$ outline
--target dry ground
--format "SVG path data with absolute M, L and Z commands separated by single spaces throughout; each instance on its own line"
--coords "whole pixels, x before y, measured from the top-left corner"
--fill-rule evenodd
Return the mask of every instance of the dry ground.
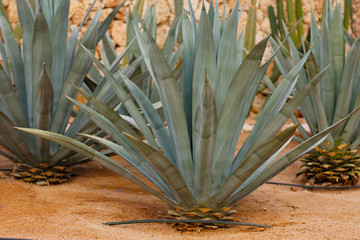
M 166 217 L 167 205 L 120 176 L 94 163 L 89 163 L 73 168 L 76 175 L 70 183 L 54 186 L 42 187 L 17 181 L 10 177 L 0 178 L 0 237 L 43 239 L 149 239 L 275 239 L 360 239 L 360 190 L 335 190 L 330 191 L 320 190 L 312 191 L 284 186 L 264 185 L 245 198 L 236 203 L 233 207 L 237 210 L 236 216 L 239 221 L 272 225 L 273 229 L 267 229 L 239 226 L 216 230 L 204 230 L 200 232 L 187 232 L 183 233 L 175 230 L 167 224 L 140 224 L 117 226 L 104 226 L 103 222 L 123 220 L 161 218 Z M 297 162 L 272 180 L 290 183 L 299 182 L 294 177 L 298 167 Z M 0 168 L 10 168 L 13 164 L 5 159 L 0 159 Z M 296 144 L 292 142 L 288 149 Z

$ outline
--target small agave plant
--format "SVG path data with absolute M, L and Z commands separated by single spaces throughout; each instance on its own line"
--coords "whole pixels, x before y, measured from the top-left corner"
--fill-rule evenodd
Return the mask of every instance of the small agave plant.
M 344 30 L 340 4 L 333 11 L 330 1 L 327 5 L 327 14 L 320 31 L 316 23 L 315 17 L 312 12 L 311 31 L 311 43 L 312 49 L 307 51 L 310 55 L 305 66 L 300 72 L 300 76 L 296 86 L 296 92 L 301 91 L 310 80 L 331 63 L 333 63 L 309 97 L 305 99 L 300 108 L 311 131 L 311 135 L 315 135 L 341 119 L 360 105 L 360 37 L 356 41 Z M 311 183 L 321 183 L 356 184 L 360 176 L 360 156 L 356 154 L 360 144 L 360 114 L 356 113 L 342 126 L 338 128 L 327 137 L 325 141 L 313 151 L 302 158 L 303 164 L 298 175 L 303 175 L 305 180 Z M 282 74 L 287 74 L 295 64 L 302 60 L 292 40 L 288 39 L 291 53 L 283 49 L 282 54 L 277 54 L 275 59 Z M 345 53 L 345 43 L 347 39 L 350 47 L 349 53 Z M 307 132 L 301 131 L 302 135 L 306 140 L 310 137 Z M 276 41 L 272 41 L 273 49 L 277 49 L 278 45 Z
M 22 39 L 22 46 L 18 46 L 13 32 L 4 12 L 0 12 L 0 27 L 5 44 L 0 40 L 0 52 L 4 63 L 0 67 L 0 145 L 4 148 L 0 149 L 0 154 L 16 163 L 13 174 L 16 178 L 20 178 L 27 182 L 35 182 L 41 185 L 52 183 L 61 183 L 70 179 L 70 171 L 69 166 L 83 162 L 84 157 L 59 145 L 38 137 L 27 135 L 13 128 L 13 126 L 39 129 L 56 132 L 72 137 L 79 131 L 92 134 L 98 129 L 96 125 L 86 119 L 81 121 L 77 118 L 68 126 L 73 107 L 64 95 L 76 97 L 76 90 L 71 85 L 80 87 L 92 64 L 91 58 L 77 44 L 80 29 L 87 18 L 94 4 L 87 13 L 80 27 L 73 32 L 68 39 L 68 20 L 70 0 L 47 0 L 37 1 L 17 0 L 18 15 L 23 32 Z M 119 5 L 100 24 L 101 8 L 97 11 L 80 41 L 85 46 L 93 52 L 97 44 L 103 37 L 121 5 Z M 91 143 L 84 137 L 76 137 L 79 141 Z
M 285 103 L 296 83 L 298 73 L 309 56 L 308 54 L 288 73 L 269 99 L 258 117 L 258 121 L 244 144 L 237 150 L 237 143 L 259 85 L 272 58 L 261 67 L 261 61 L 269 38 L 258 43 L 243 60 L 243 35 L 238 36 L 237 31 L 239 16 L 239 0 L 226 23 L 224 17 L 220 27 L 218 8 L 211 5 L 208 13 L 203 6 L 199 24 L 197 24 L 190 3 L 190 21 L 188 15 L 183 10 L 182 27 L 184 51 L 182 78 L 177 82 L 164 54 L 160 49 L 145 26 L 142 33 L 137 23 L 133 24 L 144 60 L 158 90 L 164 113 L 164 119 L 159 115 L 148 97 L 119 70 L 121 79 L 116 79 L 111 73 L 90 51 L 86 51 L 103 73 L 142 133 L 150 131 L 144 139 L 128 132 L 130 125 L 120 115 L 86 92 L 81 91 L 97 111 L 70 98 L 86 115 L 110 136 L 115 142 L 94 136 L 81 134 L 108 147 L 136 168 L 143 176 L 157 187 L 156 189 L 117 162 L 84 144 L 68 137 L 59 134 L 33 129 L 22 130 L 56 142 L 102 164 L 125 177 L 168 204 L 170 208 L 169 217 L 178 219 L 211 220 L 220 223 L 234 219 L 231 205 L 249 194 L 285 168 L 310 149 L 323 141 L 328 134 L 344 120 L 310 138 L 277 159 L 278 154 L 290 141 L 297 128 L 296 124 L 279 133 L 279 131 L 328 69 L 323 70 L 313 79 L 291 101 Z M 125 84 L 136 102 L 140 107 L 143 115 L 139 114 L 135 104 L 124 91 L 123 84 Z M 207 223 L 204 227 L 217 227 L 217 224 Z

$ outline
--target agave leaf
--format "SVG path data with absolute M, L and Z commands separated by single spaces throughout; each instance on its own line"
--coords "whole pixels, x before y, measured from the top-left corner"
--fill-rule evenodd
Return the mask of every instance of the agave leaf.
M 114 139 L 119 143 L 123 145 L 123 146 L 129 154 L 130 152 L 131 158 L 126 159 L 129 161 L 135 166 L 156 185 L 161 189 L 168 191 L 162 183 L 161 185 L 161 180 L 155 175 L 151 172 L 149 167 L 133 146 L 129 143 L 123 134 L 117 129 L 115 125 L 110 122 L 110 121 L 99 114 L 98 113 L 75 100 L 69 99 L 73 102 L 97 125 L 100 127 Z M 106 145 L 114 149 L 114 146 L 106 142 Z M 82 136 L 84 135 L 79 135 Z
M 324 104 L 327 119 L 329 124 L 333 123 L 334 109 L 335 111 L 336 83 L 336 78 L 335 67 L 331 67 L 328 72 L 324 77 L 321 82 L 322 96 L 322 101 Z M 330 36 L 326 21 L 323 25 L 320 41 L 321 39 L 320 55 L 321 59 L 320 64 L 320 68 L 321 70 L 326 66 L 331 63 L 334 59 L 332 54 L 329 40 Z
M 7 59 L 8 59 L 5 48 L 4 44 L 1 40 L 0 43 L 0 50 L 1 56 L 5 70 L 7 76 L 10 82 L 12 78 L 12 77 L 10 69 L 9 61 L 8 63 Z
M 265 168 L 255 176 L 252 177 L 252 181 L 249 181 L 247 185 L 240 187 L 240 191 L 230 197 L 224 201 L 224 206 L 229 206 L 250 193 L 256 189 L 264 183 L 283 170 L 297 160 L 301 156 L 307 152 L 314 147 L 323 142 L 327 135 L 339 126 L 347 121 L 354 113 L 360 109 L 359 107 L 345 118 L 329 127 L 328 129 L 324 130 L 308 139 L 300 144 L 284 155 L 282 156 L 269 166 Z
M 93 96 L 97 98 L 104 103 L 109 105 L 110 108 L 114 108 L 119 104 L 119 100 L 116 96 L 116 95 L 112 89 L 111 84 L 104 78 L 98 85 L 92 94 Z M 75 136 L 76 133 L 80 131 L 89 120 L 84 113 L 80 112 L 73 121 L 72 123 L 67 130 L 66 129 L 65 135 L 71 137 Z M 137 68 L 141 61 L 140 62 L 140 58 L 138 62 L 137 60 L 123 68 L 123 73 L 128 76 L 132 74 L 133 70 Z
M 71 67 L 64 83 L 62 92 L 59 101 L 52 124 L 51 131 L 61 133 L 65 131 L 72 109 L 71 104 L 67 99 L 66 96 L 75 97 L 76 95 L 76 90 L 72 85 L 80 86 L 86 74 L 90 68 L 91 64 L 91 59 L 85 51 L 84 48 L 79 48 L 71 65 Z M 91 38 L 85 44 L 86 48 L 90 49 L 94 51 L 96 44 L 97 31 L 94 31 Z M 52 153 L 59 148 L 53 145 Z
M 193 140 L 194 148 L 193 152 L 194 164 L 194 189 L 193 191 L 198 202 L 203 203 L 210 197 L 211 181 L 211 172 L 212 162 L 216 137 L 217 123 L 217 112 L 214 93 L 208 80 L 205 72 L 205 77 L 202 85 L 200 102 L 197 110 L 195 113 Z
M 359 96 L 360 90 L 360 65 L 358 65 L 357 68 L 356 76 L 355 76 L 353 88 L 352 93 L 352 97 L 350 107 L 352 109 L 354 109 L 354 107 L 358 94 Z
M 9 78 L 8 77 L 1 65 L 0 66 L 0 94 L 6 105 L 16 126 L 25 127 L 27 127 L 27 123 L 23 112 L 18 99 Z
M 223 11 L 222 16 L 221 23 L 220 32 L 221 36 L 223 32 L 226 24 L 226 1 L 224 1 Z
M 246 159 L 242 162 L 230 176 L 225 184 L 216 194 L 209 202 L 210 206 L 216 207 L 220 202 L 220 204 L 232 195 L 241 184 L 244 183 L 247 178 L 269 158 L 281 148 L 294 134 L 298 126 L 298 124 L 287 129 L 274 138 L 266 142 L 260 146 L 254 151 L 247 155 Z
M 351 88 L 353 87 L 358 68 L 360 57 L 360 37 L 354 43 L 350 49 L 347 57 L 342 78 L 340 85 L 340 89 L 338 91 L 338 95 L 336 104 L 336 108 L 334 118 L 335 123 L 346 116 L 349 111 L 351 111 L 350 107 L 352 96 L 352 92 Z M 341 134 L 345 126 L 341 126 L 332 133 L 336 140 Z M 335 21 L 335 16 L 334 19 Z
M 279 85 L 277 90 L 272 90 L 274 91 L 273 95 L 265 106 L 263 110 L 260 114 L 257 122 L 254 128 L 248 137 L 245 143 L 236 156 L 234 161 L 232 163 L 231 170 L 232 173 L 235 169 L 241 162 L 244 159 L 250 148 L 254 143 L 255 139 L 262 131 L 268 123 L 268 119 L 272 119 L 273 116 L 279 112 L 280 108 L 279 107 L 283 106 L 283 101 L 285 101 L 287 97 L 286 97 L 292 87 L 292 83 L 291 82 L 299 72 L 310 53 L 306 53 L 308 54 L 287 74 L 281 84 Z M 286 40 L 286 38 L 279 47 L 275 42 L 276 41 L 271 41 L 272 45 L 276 47 L 273 57 L 261 68 L 267 69 L 267 64 L 270 64 L 270 61 L 279 54 L 280 54 L 283 49 L 283 45 Z M 295 123 L 299 122 L 292 116 L 291 116 Z M 230 170 L 225 168 L 224 175 Z M 299 21 L 295 26 L 290 32 L 291 33 L 299 23 Z M 307 133 L 302 129 L 300 128 L 300 131 Z M 288 32 L 287 37 L 290 36 Z M 229 160 L 228 164 L 231 163 Z M 280 53 L 277 52 L 280 51 Z
M 46 20 L 48 24 L 48 28 L 51 32 L 52 26 L 52 18 L 54 11 L 53 5 L 53 1 L 47 1 L 41 0 L 40 3 L 39 10 L 36 12 L 38 13 L 43 10 L 44 10 L 43 13 Z
M 133 24 L 133 16 L 129 9 L 128 15 L 127 13 L 126 18 L 126 46 L 129 47 L 130 40 L 137 37 L 136 36 L 135 30 Z M 128 51 L 123 62 L 123 66 L 124 66 L 129 63 L 129 59 L 130 59 L 134 56 L 139 56 L 140 54 L 140 50 L 137 42 L 136 41 Z
M 215 45 L 216 52 L 216 56 L 218 56 L 218 52 L 220 44 L 220 37 L 221 39 L 220 30 L 220 20 L 218 4 L 217 0 L 215 0 L 215 7 L 214 20 L 212 24 L 213 28 L 214 41 Z
M 213 180 L 214 184 L 213 189 L 218 189 L 226 166 L 223 166 L 232 162 L 234 153 L 231 149 L 234 148 L 233 143 L 235 138 L 238 138 L 237 134 L 242 127 L 243 121 L 239 123 L 242 114 L 249 114 L 246 110 L 242 109 L 243 104 L 239 106 L 240 103 L 245 103 L 245 99 L 249 90 L 252 86 L 257 84 L 255 81 L 260 68 L 261 61 L 268 39 L 266 38 L 253 48 L 244 60 L 234 76 L 229 88 L 229 90 L 220 117 L 217 131 L 216 142 L 214 151 L 213 176 Z
M 328 122 L 325 111 L 324 106 L 321 100 L 321 86 L 322 85 L 318 84 L 314 87 L 313 93 L 312 91 L 311 95 L 314 105 L 314 114 L 318 120 L 318 127 L 319 131 L 321 131 L 328 128 L 329 127 Z M 318 67 L 316 63 L 315 58 L 313 54 L 310 54 L 310 55 L 306 63 L 308 77 L 311 79 L 315 77 L 318 73 Z M 329 144 L 334 144 L 334 140 L 330 133 L 327 139 L 327 141 L 331 143 Z M 304 137 L 309 139 L 309 136 Z
M 276 67 L 277 66 L 283 76 L 286 76 L 287 74 L 295 65 L 292 60 L 288 51 L 285 46 L 281 46 L 280 49 L 279 54 L 278 52 L 275 56 Z M 279 44 L 274 39 L 270 37 L 270 43 L 273 50 L 279 48 Z
M 174 197 L 180 206 L 192 207 L 192 206 L 196 205 L 196 201 L 193 196 L 175 165 L 172 162 L 159 152 L 148 145 L 144 143 L 140 140 L 125 134 L 127 138 L 137 149 L 148 162 L 156 172 L 160 176 L 161 176 L 168 185 L 170 189 L 174 189 Z
M 344 127 L 342 134 L 339 138 L 343 141 L 342 142 L 346 143 L 353 142 L 351 141 L 354 136 L 356 136 L 356 130 L 358 127 L 360 119 L 360 113 L 358 112 L 357 112 L 350 118 Z M 360 95 L 358 95 L 355 102 L 353 110 L 354 109 L 360 107 Z M 359 147 L 357 146 L 353 147 L 355 148 L 351 147 L 351 149 L 356 149 Z
M 214 40 L 212 31 L 211 24 L 206 13 L 205 7 L 203 5 L 199 22 L 198 33 L 198 37 L 196 45 L 195 58 L 194 62 L 192 84 L 193 88 L 192 93 L 192 101 L 193 105 L 192 112 L 194 121 L 194 115 L 199 101 L 200 95 L 201 86 L 204 78 L 205 71 L 207 72 L 207 76 L 215 92 L 217 91 L 216 88 L 217 84 L 216 81 L 216 56 Z
M 133 22 L 133 27 L 134 29 L 136 34 L 137 42 L 139 45 L 139 47 L 145 63 L 150 74 L 153 79 L 155 79 L 155 76 L 153 70 L 151 66 L 149 52 L 149 45 L 146 40 L 144 36 L 140 33 L 140 29 L 139 29 L 137 20 L 135 18 Z M 156 85 L 156 82 L 155 83 Z
M 78 41 L 78 36 L 80 32 L 80 30 L 83 26 L 93 8 L 94 7 L 97 0 L 94 0 L 92 4 L 86 13 L 82 21 L 77 29 L 71 35 L 69 39 L 66 54 L 67 58 L 65 72 L 65 76 L 68 76 L 69 71 L 70 71 L 75 54 L 77 41 Z M 83 40 L 82 42 L 84 45 L 85 39 L 81 39 Z M 86 42 L 89 42 L 89 38 L 88 41 Z M 88 27 L 87 30 L 89 29 Z
M 346 41 L 351 48 L 352 45 L 355 41 L 354 37 L 348 32 L 346 31 L 344 31 Z
M 191 0 L 186 1 L 188 2 L 189 12 L 191 20 L 194 36 L 194 46 L 196 46 L 198 34 L 197 28 L 198 29 L 197 25 L 197 21 L 195 15 L 191 2 Z M 225 9 L 225 4 L 224 7 Z M 224 14 L 223 16 L 225 16 Z
M 103 61 L 107 61 L 107 64 L 110 66 L 115 60 L 117 56 L 116 51 L 112 43 L 112 41 L 110 37 L 110 34 L 107 32 L 102 39 L 102 44 L 103 48 L 102 49 L 104 54 L 103 55 Z M 120 65 L 117 65 L 116 70 L 120 70 Z M 123 53 L 124 54 L 127 52 Z
M 184 46 L 182 43 L 177 49 L 171 56 L 168 62 L 171 69 L 174 69 L 174 76 L 176 76 L 175 72 L 176 70 L 180 68 L 182 70 L 180 71 L 178 70 L 178 75 L 182 77 L 183 73 L 181 64 L 182 66 L 183 64 L 184 50 Z M 179 78 L 175 77 L 175 79 L 177 79 Z
M 192 187 L 193 165 L 189 138 L 184 109 L 181 103 L 180 105 L 181 100 L 180 91 L 176 84 L 173 74 L 164 56 L 154 40 L 148 31 L 146 31 L 146 36 L 149 43 L 151 63 L 151 67 L 154 71 L 155 79 L 165 112 L 170 134 L 174 142 L 177 164 L 178 169 L 185 180 L 188 187 Z
M 101 8 L 97 8 L 99 9 L 95 12 L 95 15 L 94 15 L 86 28 L 86 29 L 83 36 L 80 41 L 82 44 L 90 39 L 92 34 L 95 32 L 98 34 L 99 33 L 98 30 L 100 28 L 98 28 L 101 15 Z M 99 36 L 100 35 L 96 36 L 95 41 L 97 43 L 102 39 L 100 38 L 99 40 Z
M 127 122 L 120 117 L 118 113 L 111 108 L 94 97 L 90 94 L 87 93 L 83 90 L 74 86 L 86 100 L 90 102 L 100 113 L 101 114 L 114 124 L 118 129 L 127 133 L 135 137 L 139 137 L 139 136 L 131 127 Z
M 327 69 L 322 70 L 317 76 L 310 80 L 301 91 L 299 91 L 291 101 L 284 105 L 277 115 L 273 117 L 267 126 L 266 130 L 260 133 L 257 139 L 251 147 L 247 153 L 250 153 L 259 146 L 276 134 L 285 123 L 289 119 L 293 113 L 299 106 L 304 98 L 308 96 L 316 85 L 320 80 L 325 73 Z
M 35 17 L 28 1 L 24 0 L 17 0 L 17 7 L 19 19 L 23 30 L 23 47 L 24 69 L 24 73 L 26 89 L 27 105 L 32 106 L 33 100 L 33 88 L 32 77 L 33 79 L 32 70 L 33 65 L 32 62 L 32 45 L 34 29 L 34 25 Z M 29 107 L 26 116 L 31 116 L 28 118 L 32 119 L 33 113 L 32 108 L 33 107 Z M 7 58 L 2 58 L 5 59 Z
M 330 29 L 330 38 L 331 45 L 332 55 L 334 59 L 335 77 L 336 87 L 336 94 L 339 95 L 340 86 L 344 68 L 345 56 L 345 47 L 344 30 L 343 26 L 342 15 L 340 6 L 337 3 L 336 5 L 332 19 Z M 339 119 L 337 119 L 333 121 L 337 121 Z
M 317 118 L 312 114 L 308 114 L 315 111 L 314 109 L 314 105 L 311 98 L 306 98 L 300 108 L 302 113 L 307 121 L 312 132 L 317 132 Z M 286 49 L 282 46 L 282 52 L 278 53 L 275 59 L 278 67 L 283 75 L 286 76 L 290 70 L 293 66 L 293 61 Z M 299 63 L 301 58 L 296 47 L 291 38 L 287 38 L 289 45 L 290 50 L 293 57 L 295 61 L 295 64 Z M 302 67 L 300 70 L 300 77 L 296 84 L 297 88 L 302 89 L 308 81 L 305 71 Z M 271 43 L 273 48 L 277 48 L 276 42 L 271 39 Z M 283 22 L 283 28 L 284 32 L 288 35 L 289 33 L 286 28 Z M 299 21 L 297 25 L 301 22 Z
M 152 188 L 141 180 L 135 175 L 123 167 L 123 166 L 107 157 L 101 153 L 93 149 L 82 143 L 65 136 L 58 134 L 35 129 L 18 128 L 18 129 L 44 138 L 54 142 L 79 153 L 85 156 L 90 159 L 95 161 L 101 164 L 107 168 L 123 176 L 134 183 L 147 191 L 162 200 L 166 202 L 171 206 L 176 206 L 176 203 L 156 190 Z
M 0 155 L 1 155 L 15 163 L 20 163 L 19 159 L 15 156 L 11 154 L 0 149 Z M 3 144 L 2 146 L 4 146 Z
M 118 6 L 113 9 L 110 13 L 100 25 L 98 28 L 98 35 L 97 42 L 99 42 L 103 37 L 109 28 L 116 15 L 119 11 L 122 6 L 124 5 L 125 1 L 126 0 L 123 0 Z
M 49 160 L 50 164 L 55 165 L 61 161 L 62 164 L 70 166 L 76 164 L 76 163 L 71 160 L 68 156 L 75 153 L 71 150 L 72 149 L 62 147 L 64 148 L 60 148 L 54 155 L 53 154 Z M 99 128 L 96 124 L 91 121 L 89 121 L 79 132 L 83 133 L 84 134 L 94 134 Z M 73 139 L 80 142 L 83 142 L 88 138 L 81 135 L 74 135 Z
M 33 37 L 32 50 L 32 74 L 33 79 L 32 84 L 32 89 L 34 90 L 32 94 L 34 99 L 36 96 L 34 95 L 37 88 L 39 84 L 40 76 L 43 69 L 44 62 L 48 68 L 48 69 L 52 69 L 52 56 L 53 58 L 52 50 L 52 46 L 51 37 L 49 29 L 48 24 L 43 11 L 41 7 L 40 8 L 37 15 L 35 21 Z M 34 126 L 32 116 L 34 115 L 29 114 L 29 126 Z M 29 105 L 28 104 L 29 111 L 34 111 L 35 107 L 31 101 Z
M 214 1 L 210 0 L 210 2 L 208 10 L 208 16 L 212 26 L 213 28 L 214 18 L 215 12 L 213 2 Z
M 243 59 L 244 51 L 244 32 L 243 30 L 240 34 L 240 35 L 237 41 L 237 69 L 241 64 Z
M 122 102 L 122 103 L 126 108 L 129 113 L 134 119 L 136 123 L 139 127 L 141 131 L 149 142 L 152 147 L 157 148 L 157 144 L 153 136 L 151 131 L 148 127 L 144 119 L 139 112 L 133 101 L 128 96 L 128 95 L 109 70 L 87 49 L 82 45 L 80 45 L 81 47 L 85 52 L 94 62 L 100 69 L 104 74 L 107 79 L 108 80 L 109 80 L 112 87 L 119 98 Z
M 145 1 L 143 0 L 136 0 L 135 5 L 133 11 L 133 13 L 137 13 L 135 12 L 139 13 L 140 18 L 141 17 L 143 13 L 143 10 Z
M 300 55 L 297 49 L 296 45 L 292 39 L 293 38 L 289 38 L 286 40 L 288 40 L 290 51 L 294 60 L 296 65 L 301 59 Z M 297 83 L 301 89 L 308 81 L 304 68 L 303 70 L 303 67 L 300 71 L 300 78 L 298 83 Z M 284 30 L 286 35 L 290 34 L 286 27 L 285 23 L 283 21 L 282 25 L 283 23 Z
M 149 164 L 142 159 L 137 158 L 130 154 L 121 146 L 111 141 L 104 139 L 100 137 L 84 134 L 78 134 L 85 137 L 86 137 L 95 141 L 105 146 L 110 149 L 115 153 L 120 156 L 133 166 L 153 183 L 162 191 L 168 196 L 172 196 L 171 195 L 169 188 L 150 166 Z
M 164 55 L 167 59 L 169 62 L 171 55 L 172 57 L 172 52 L 174 48 L 177 38 L 177 37 L 179 26 L 181 22 L 182 16 L 180 15 L 178 16 L 176 16 L 175 20 L 174 20 L 169 29 L 163 46 L 162 51 Z
M 320 41 L 316 41 L 319 39 L 320 39 L 320 33 L 319 29 L 317 25 L 316 18 L 314 13 L 312 9 L 311 12 L 311 19 L 310 38 L 310 42 L 311 46 L 314 46 L 312 51 L 313 51 L 314 56 L 317 63 L 320 64 L 321 60 L 320 55 Z
M 110 69 L 111 72 L 115 72 L 115 71 L 119 70 L 119 65 L 121 61 L 126 55 L 126 54 L 130 49 L 136 42 L 136 38 L 134 38 L 128 45 L 121 54 L 120 54 L 111 62 Z M 140 55 L 138 58 L 131 63 L 127 65 L 123 68 L 124 74 L 127 68 L 130 72 L 131 68 L 131 67 L 135 66 L 133 70 L 135 70 L 138 66 L 139 65 L 138 61 L 142 61 L 143 58 Z M 109 41 L 111 42 L 110 39 Z
M 239 165 L 243 161 L 245 156 L 261 132 L 264 131 L 271 120 L 280 110 L 291 93 L 298 79 L 296 69 L 302 68 L 305 58 L 302 62 L 298 63 L 297 67 L 294 67 L 292 71 L 288 74 L 284 78 L 268 100 L 262 110 L 258 116 L 256 123 L 254 127 L 248 137 L 232 163 L 231 172 L 233 172 Z
M 125 138 L 116 126 L 110 121 L 102 115 L 98 113 L 94 110 L 87 106 L 81 103 L 74 99 L 72 99 L 68 97 L 68 99 L 84 112 L 91 120 L 110 136 L 115 140 L 119 142 L 123 142 Z
M 5 135 L 6 135 L 10 143 L 16 151 L 19 155 L 19 159 L 24 159 L 25 161 L 30 163 L 35 166 L 39 163 L 38 161 L 31 152 L 28 147 L 22 136 L 17 130 L 13 128 L 14 124 L 12 122 L 6 115 L 1 112 L 0 113 L 0 120 L 1 122 L 0 127 L 0 131 Z
M 272 38 L 276 38 L 274 37 L 278 36 L 278 32 L 277 21 L 274 8 L 272 5 L 269 5 L 267 11 L 269 18 L 270 26 L 271 30 Z
M 4 6 L 3 1 L 0 1 L 0 11 L 2 15 L 6 15 L 6 11 Z M 8 20 L 9 24 L 11 24 L 8 18 L 7 16 L 7 22 Z
M 146 25 L 149 30 L 156 41 L 157 26 L 156 21 L 156 1 L 153 8 L 150 3 L 149 1 L 148 4 L 146 11 L 145 18 L 144 17 Z M 177 14 L 176 17 L 178 16 Z
M 6 135 L 1 131 L 0 132 L 0 143 L 3 148 L 10 152 L 9 154 L 14 155 L 15 155 L 16 161 L 14 162 L 21 162 L 23 161 L 21 157 L 21 155 L 17 150 L 12 144 L 12 143 Z M 12 160 L 11 158 L 8 159 Z
M 90 80 L 96 84 L 96 85 L 100 85 L 99 84 L 103 78 L 102 77 L 94 65 L 92 65 L 88 73 L 90 77 L 89 80 Z M 84 85 L 89 85 L 85 82 L 84 82 Z M 87 80 L 83 80 L 85 81 Z
M 237 70 L 237 33 L 236 29 L 238 28 L 238 16 L 239 0 L 238 0 L 235 5 L 230 15 L 224 31 L 222 35 L 217 58 L 216 71 L 216 85 L 213 85 L 215 89 L 216 100 L 217 106 L 219 113 L 221 113 L 223 105 L 225 101 L 227 92 L 233 77 Z
M 183 78 L 183 89 L 182 93 L 184 105 L 184 109 L 186 117 L 188 129 L 189 137 L 192 133 L 192 80 L 194 63 L 194 34 L 191 23 L 184 9 L 183 8 L 182 31 L 183 37 L 184 53 Z
M 48 69 L 51 70 L 51 78 L 54 90 L 54 110 L 58 103 L 60 96 L 61 90 L 63 86 L 65 69 L 66 55 L 67 42 L 68 26 L 68 19 L 70 3 L 70 0 L 63 0 L 59 2 L 59 6 L 57 6 L 57 11 L 55 12 L 51 34 L 52 42 L 52 49 L 53 53 L 52 60 L 52 67 L 47 65 Z
M 140 106 L 143 111 L 146 118 L 152 129 L 159 144 L 165 155 L 169 159 L 170 159 L 173 164 L 176 164 L 176 158 L 173 151 L 174 147 L 174 143 L 170 136 L 169 132 L 165 126 L 158 113 L 149 100 L 137 86 L 131 81 L 124 76 L 123 77 L 130 92 Z
M 24 113 L 26 113 L 26 117 L 28 120 L 27 100 L 26 91 L 25 78 L 24 65 L 21 54 L 20 50 L 14 37 L 13 32 L 11 27 L 7 21 L 5 15 L 0 15 L 0 25 L 3 37 L 4 37 L 6 49 L 10 60 L 13 75 L 13 79 L 16 87 L 19 100 Z
M 36 88 L 36 92 L 34 108 L 34 128 L 49 131 L 51 127 L 52 113 L 54 93 L 53 86 L 49 75 L 46 69 L 46 65 L 44 63 L 43 69 L 40 75 L 40 79 Z M 47 160 L 50 155 L 50 141 L 46 140 L 36 136 L 35 142 L 36 148 L 36 155 L 39 159 L 43 160 Z
M 129 142 L 125 136 L 116 128 L 116 126 L 107 119 L 92 109 L 77 101 L 73 99 L 69 98 L 69 100 L 75 104 L 78 107 L 97 125 L 105 132 L 117 142 L 123 146 L 126 150 L 128 152 L 131 154 L 133 160 L 140 160 L 144 162 L 143 158 L 133 145 L 129 143 Z M 134 164 L 139 166 L 139 163 Z

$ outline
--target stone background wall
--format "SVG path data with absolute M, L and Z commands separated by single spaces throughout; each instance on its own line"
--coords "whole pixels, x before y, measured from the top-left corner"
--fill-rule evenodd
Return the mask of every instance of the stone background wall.
M 157 0 L 157 13 L 158 35 L 158 40 L 160 44 L 163 42 L 167 32 L 174 17 L 174 0 Z M 110 29 L 110 34 L 119 53 L 124 47 L 126 39 L 125 28 L 126 28 L 125 19 L 125 11 L 131 4 L 131 2 L 135 3 L 136 0 L 127 0 L 125 4 L 125 8 L 123 7 L 117 15 Z M 267 14 L 267 9 L 269 5 L 273 5 L 276 9 L 275 0 L 257 0 L 257 26 L 256 42 L 260 41 L 263 38 L 270 32 L 270 26 Z M 69 18 L 72 25 L 79 25 L 87 10 L 94 0 L 71 0 L 70 14 Z M 323 0 L 303 0 L 303 7 L 305 27 L 305 33 L 310 21 L 310 13 L 312 7 L 317 17 L 321 15 Z M 93 16 L 100 6 L 103 5 L 103 12 L 104 16 L 107 16 L 115 6 L 123 1 L 121 0 L 98 0 L 90 16 Z M 2 0 L 6 8 L 11 22 L 15 24 L 18 23 L 16 5 L 16 0 Z M 355 35 L 360 32 L 360 0 L 353 0 L 354 23 Z M 245 26 L 250 6 L 250 0 L 240 0 L 240 5 L 245 4 L 244 11 L 241 17 L 239 29 Z M 197 19 L 200 15 L 202 0 L 191 0 Z M 227 10 L 227 15 L 228 17 L 231 7 L 235 5 L 236 0 L 226 0 Z M 219 16 L 221 16 L 224 3 L 224 0 L 218 0 L 219 7 L 221 11 Z M 205 0 L 206 8 L 209 4 L 209 0 Z M 151 0 L 150 3 L 156 2 L 155 0 Z M 187 9 L 187 4 L 184 5 Z M 334 4 L 336 1 L 332 1 Z

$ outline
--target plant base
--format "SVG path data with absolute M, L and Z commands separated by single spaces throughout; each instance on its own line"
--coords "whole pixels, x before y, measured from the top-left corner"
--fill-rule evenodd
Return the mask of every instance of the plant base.
M 226 207 L 216 210 L 211 209 L 207 208 L 200 208 L 191 210 L 187 210 L 180 207 L 176 207 L 173 209 L 168 211 L 168 218 L 182 220 L 202 220 L 225 221 L 233 221 L 236 219 L 232 216 L 236 211 L 230 208 Z M 174 223 L 174 227 L 178 230 L 183 231 L 195 231 L 206 228 L 207 229 L 215 229 L 219 228 L 228 227 L 226 224 L 216 223 L 184 223 Z
M 311 153 L 306 154 L 301 160 L 303 163 L 300 168 L 300 170 L 297 174 L 297 176 L 302 175 L 304 176 L 304 180 L 312 184 L 328 184 L 353 185 L 357 184 L 360 178 L 360 155 L 357 155 L 357 150 L 352 150 L 348 148 L 348 145 L 344 144 L 328 149 L 323 149 L 318 147 Z
M 63 166 L 52 166 L 46 163 L 41 164 L 35 167 L 25 164 L 19 163 L 14 166 L 13 171 L 11 174 L 13 176 L 17 179 L 23 180 L 24 182 L 35 183 L 40 186 L 45 186 L 52 184 L 60 184 L 66 182 L 68 182 L 71 177 L 71 169 Z

